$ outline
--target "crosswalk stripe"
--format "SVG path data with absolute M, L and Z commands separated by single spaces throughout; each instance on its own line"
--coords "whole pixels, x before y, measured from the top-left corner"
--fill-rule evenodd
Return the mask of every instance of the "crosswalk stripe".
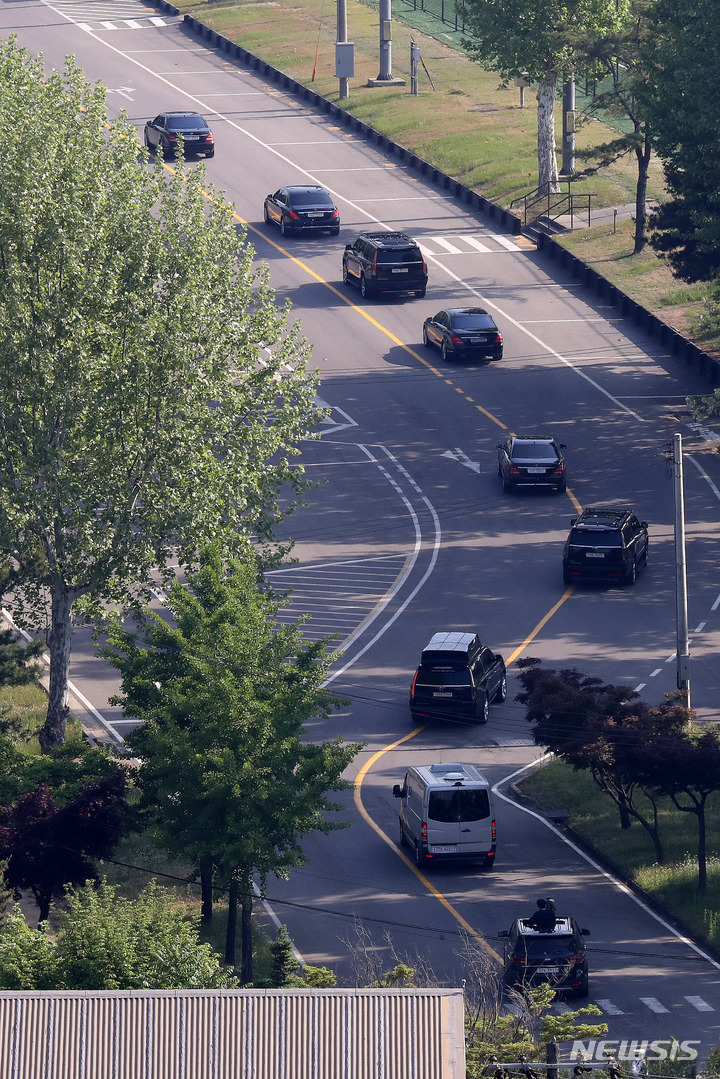
M 487 253 L 492 250 L 484 244 L 474 238 L 475 237 L 465 236 L 463 238 L 465 242 L 478 251 L 482 253 Z
M 712 1012 L 716 1010 L 699 996 L 685 996 L 684 999 L 699 1011 L 702 1012 Z
M 600 999 L 595 1002 L 602 1010 L 605 1013 L 609 1015 L 621 1015 L 625 1014 L 622 1009 L 618 1008 L 613 1002 L 608 999 Z
M 461 249 L 442 237 L 438 236 L 428 237 L 442 247 L 449 253 L 455 254 L 462 253 Z
M 641 997 L 640 1000 L 652 1011 L 657 1014 L 668 1013 L 669 1009 L 664 1006 L 660 1001 L 652 997 Z
M 508 238 L 503 236 L 497 236 L 493 237 L 496 241 L 508 250 L 516 251 L 520 249 L 516 243 Z

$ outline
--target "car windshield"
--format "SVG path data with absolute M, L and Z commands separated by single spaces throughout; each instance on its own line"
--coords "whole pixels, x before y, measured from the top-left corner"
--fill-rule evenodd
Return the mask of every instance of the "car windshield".
M 428 816 L 431 820 L 441 822 L 470 822 L 485 819 L 490 815 L 489 799 L 487 790 L 455 789 L 431 791 L 428 802 Z
M 291 191 L 289 194 L 291 204 L 296 207 L 300 208 L 309 206 L 318 207 L 333 207 L 332 201 L 325 191 Z
M 622 542 L 621 533 L 617 530 L 608 530 L 600 528 L 583 527 L 574 528 L 571 535 L 571 542 L 574 546 L 597 547 L 622 547 Z
M 516 441 L 513 445 L 512 456 L 512 460 L 523 459 L 552 462 L 558 459 L 557 454 L 554 448 L 550 443 L 530 441 Z
M 464 314 L 462 315 L 454 315 L 451 319 L 451 325 L 453 329 L 477 329 L 486 330 L 495 328 L 493 320 L 489 315 L 483 314 Z
M 520 954 L 526 954 L 529 959 L 536 961 L 554 958 L 563 958 L 578 952 L 580 947 L 574 940 L 573 936 L 569 934 L 554 934 L 553 936 L 539 937 L 521 937 L 518 941 L 516 951 Z
M 397 265 L 407 263 L 418 263 L 422 262 L 422 255 L 418 249 L 405 250 L 399 251 L 387 249 L 379 249 L 377 252 L 377 260 L 378 264 L 388 265 L 393 264 Z
M 180 131 L 206 127 L 206 124 L 200 116 L 196 114 L 189 114 L 178 116 L 169 116 L 167 119 L 167 129 Z

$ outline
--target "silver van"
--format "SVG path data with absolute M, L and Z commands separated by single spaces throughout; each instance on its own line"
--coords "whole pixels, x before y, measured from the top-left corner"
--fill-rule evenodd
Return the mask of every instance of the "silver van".
M 478 768 L 471 764 L 445 763 L 409 767 L 402 785 L 394 784 L 392 796 L 401 799 L 399 815 L 401 845 L 411 847 L 416 865 L 425 866 L 432 862 L 454 859 L 480 860 L 487 869 L 494 865 L 496 849 L 496 823 L 490 784 Z

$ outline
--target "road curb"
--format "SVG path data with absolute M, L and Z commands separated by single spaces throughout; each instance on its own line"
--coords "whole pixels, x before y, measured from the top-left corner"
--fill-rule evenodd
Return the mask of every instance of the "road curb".
M 720 950 L 707 941 L 697 936 L 695 930 L 662 905 L 657 899 L 620 871 L 596 848 L 575 830 L 569 823 L 569 813 L 564 810 L 553 811 L 547 809 L 523 791 L 518 783 L 512 783 L 507 787 L 513 799 L 519 803 L 533 809 L 536 813 L 545 818 L 570 838 L 573 842 L 590 856 L 611 876 L 619 881 L 653 911 L 695 944 L 700 949 L 708 953 L 716 962 L 720 962 Z M 542 765 L 533 770 L 537 771 Z
M 482 215 L 515 236 L 522 231 L 523 223 L 519 217 L 482 196 L 328 99 L 323 97 L 192 16 L 184 14 L 182 25 L 202 40 L 248 66 L 260 75 L 329 116 L 349 130 L 361 134 L 378 147 L 397 158 L 424 178 L 450 194 L 478 215 Z M 720 386 L 720 360 L 701 349 L 687 338 L 620 290 L 591 267 L 549 236 L 542 234 L 538 237 L 538 252 L 558 262 L 598 296 L 619 309 L 622 314 L 648 333 L 707 379 L 713 387 Z M 163 13 L 175 16 L 181 15 L 179 9 L 165 0 L 153 0 L 155 7 Z

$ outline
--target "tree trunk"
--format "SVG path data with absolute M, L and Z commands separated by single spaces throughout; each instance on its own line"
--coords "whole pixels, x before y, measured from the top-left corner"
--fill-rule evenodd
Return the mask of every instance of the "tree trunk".
M 627 801 L 623 797 L 618 797 L 617 802 L 619 811 L 621 830 L 629 830 L 631 826 L 631 818 L 628 807 Z
M 252 983 L 254 974 L 253 961 L 252 932 L 252 915 L 253 899 L 251 874 L 248 870 L 244 875 L 243 882 L 243 891 L 241 899 L 242 905 L 241 910 L 242 916 L 241 939 L 241 984 L 246 985 Z
M 72 631 L 71 615 L 74 596 L 66 584 L 62 583 L 53 587 L 51 595 L 51 629 L 49 641 L 50 665 L 48 706 L 45 724 L 38 734 L 42 752 L 47 754 L 53 747 L 63 744 L 65 739 L 67 722 L 69 711 L 67 699 Z
M 705 797 L 700 802 L 697 812 L 698 826 L 698 892 L 702 895 L 706 894 L 707 884 L 706 830 L 705 803 Z
M 557 73 L 547 73 L 540 79 L 537 94 L 538 107 L 537 128 L 538 178 L 539 195 L 543 196 L 559 192 L 560 188 L 559 183 L 555 139 L 555 106 L 557 82 Z
M 642 252 L 647 242 L 647 211 L 646 206 L 648 175 L 651 153 L 651 144 L 649 134 L 646 128 L 642 147 L 638 146 L 635 151 L 638 165 L 638 177 L 636 190 L 635 211 L 635 222 L 634 255 Z
M 230 883 L 229 892 L 229 899 L 225 954 L 225 962 L 230 965 L 235 966 L 236 952 L 237 910 L 239 885 L 237 880 L 233 878 Z
M 212 922 L 213 912 L 213 871 L 211 862 L 205 862 L 200 866 L 201 884 L 201 920 L 204 925 L 208 925 Z

